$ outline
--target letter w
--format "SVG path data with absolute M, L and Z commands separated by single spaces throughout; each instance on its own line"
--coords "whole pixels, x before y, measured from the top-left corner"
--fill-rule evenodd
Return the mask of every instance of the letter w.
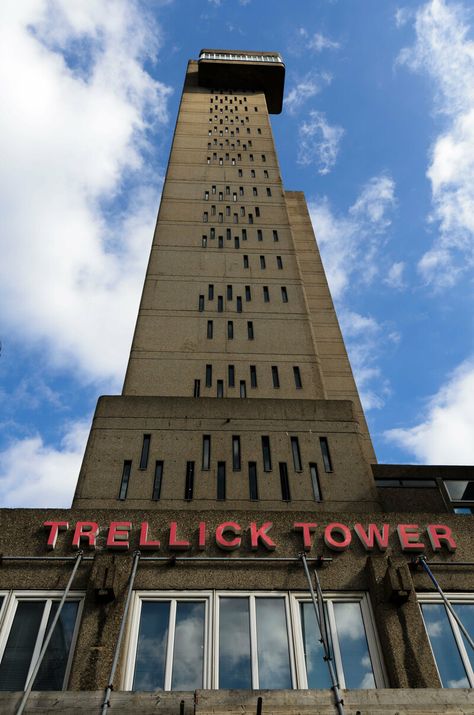
M 366 532 L 360 523 L 354 524 L 354 529 L 362 544 L 367 551 L 372 551 L 375 547 L 375 541 L 380 551 L 384 551 L 388 548 L 389 530 L 389 524 L 384 523 L 382 526 L 382 534 L 376 525 L 371 522 L 368 526 L 368 532 Z

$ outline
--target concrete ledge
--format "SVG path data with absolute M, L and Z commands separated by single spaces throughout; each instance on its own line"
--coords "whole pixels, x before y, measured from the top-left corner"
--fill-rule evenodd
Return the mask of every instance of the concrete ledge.
M 248 715 L 256 713 L 258 697 L 262 698 L 262 715 L 335 715 L 336 711 L 332 692 L 328 690 L 267 690 L 257 691 L 199 690 L 194 693 L 160 693 L 112 692 L 109 710 L 110 715 L 128 715 L 134 711 L 143 715 L 197 715 Z M 380 689 L 376 690 L 343 690 L 344 706 L 347 715 L 474 715 L 474 691 L 467 689 Z M 91 715 L 99 713 L 104 695 L 103 691 L 69 691 L 44 693 L 36 692 L 31 694 L 25 712 L 37 715 L 55 715 L 66 712 L 70 715 Z M 0 712 L 5 715 L 14 714 L 21 697 L 20 693 L 0 693 Z

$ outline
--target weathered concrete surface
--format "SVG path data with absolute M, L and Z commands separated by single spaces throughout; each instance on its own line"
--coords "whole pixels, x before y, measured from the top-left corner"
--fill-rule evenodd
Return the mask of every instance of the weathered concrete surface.
M 332 693 L 326 690 L 236 691 L 223 690 L 219 691 L 203 690 L 195 693 L 142 693 L 120 692 L 112 693 L 109 711 L 110 715 L 128 715 L 134 711 L 144 715 L 248 715 L 256 713 L 258 697 L 262 697 L 262 715 L 334 715 L 336 710 Z M 438 689 L 407 690 L 384 689 L 380 690 L 343 690 L 344 707 L 346 715 L 431 715 L 472 715 L 474 711 L 474 691 L 467 689 L 446 690 Z M 32 693 L 24 712 L 36 715 L 57 715 L 62 712 L 71 715 L 89 715 L 99 713 L 104 696 L 103 690 L 77 693 L 71 692 Z M 19 693 L 0 694 L 0 712 L 5 715 L 14 714 L 21 697 Z M 185 710 L 180 710 L 182 702 Z

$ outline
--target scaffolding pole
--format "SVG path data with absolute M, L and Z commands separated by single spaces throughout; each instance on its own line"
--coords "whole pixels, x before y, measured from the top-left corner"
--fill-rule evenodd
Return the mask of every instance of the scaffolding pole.
M 83 558 L 83 552 L 80 550 L 75 558 L 75 564 L 59 604 L 55 615 L 43 642 L 41 650 L 32 672 L 26 684 L 25 689 L 17 710 L 15 715 L 21 715 L 24 711 L 26 704 L 45 654 L 50 642 L 53 633 L 72 585 L 75 576 Z
M 318 597 L 316 597 L 309 572 L 306 555 L 303 551 L 299 557 L 302 561 L 309 588 L 317 622 L 319 627 L 324 653 L 324 659 L 327 663 L 332 684 L 331 688 L 333 691 L 338 715 L 345 715 L 339 683 L 334 666 L 329 644 L 325 611 L 319 579 L 315 571 L 317 583 Z
M 458 615 L 445 595 L 429 566 L 424 556 L 420 556 L 417 560 L 422 566 L 425 571 L 428 575 L 441 597 L 447 609 L 455 620 L 470 646 L 474 651 L 474 642 Z
M 125 629 L 127 617 L 132 595 L 135 578 L 141 554 L 138 550 L 134 552 L 132 568 L 129 580 L 129 583 L 126 600 L 123 613 L 121 619 L 120 627 L 115 649 L 113 661 L 105 694 L 104 702 L 102 704 L 101 715 L 105 715 L 110 704 L 110 696 L 113 689 L 113 682 L 118 663 L 120 653 L 120 649 Z

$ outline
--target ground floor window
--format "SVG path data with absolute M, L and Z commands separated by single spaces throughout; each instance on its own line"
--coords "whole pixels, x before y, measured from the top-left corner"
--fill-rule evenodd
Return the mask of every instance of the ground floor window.
M 2 625 L 0 631 L 0 690 L 15 691 L 23 690 L 34 668 L 46 634 L 56 614 L 62 593 L 33 594 L 29 592 L 14 592 L 0 595 L 0 621 Z M 65 603 L 62 610 L 33 686 L 33 690 L 63 690 L 67 684 L 82 600 L 80 596 L 71 595 Z
M 251 689 L 330 688 L 327 665 L 324 661 L 319 631 L 312 603 L 306 594 L 267 592 L 210 592 L 158 594 L 140 592 L 135 595 L 131 616 L 124 688 L 136 690 L 192 690 L 200 688 Z M 334 661 L 342 688 L 365 688 L 384 687 L 385 681 L 379 645 L 374 628 L 370 605 L 366 594 L 326 594 L 325 605 Z
M 446 607 L 438 594 L 428 594 L 418 597 L 426 629 L 442 685 L 447 688 L 455 688 L 474 687 L 474 651 L 462 632 L 458 624 Z M 474 598 L 472 594 L 447 594 L 448 599 L 469 635 L 474 638 Z

